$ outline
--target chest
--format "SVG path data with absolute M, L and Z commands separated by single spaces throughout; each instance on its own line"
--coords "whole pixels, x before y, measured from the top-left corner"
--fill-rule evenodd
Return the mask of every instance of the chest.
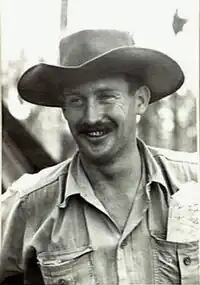
M 167 201 L 161 196 L 157 195 L 149 204 L 144 196 L 140 196 L 140 200 L 136 203 L 138 209 L 131 212 L 129 219 L 122 234 L 118 232 L 111 219 L 92 205 L 85 203 L 79 200 L 70 202 L 67 209 L 58 209 L 52 212 L 42 225 L 32 234 L 31 245 L 37 250 L 37 257 L 44 280 L 45 284 L 75 284 L 79 285 L 94 284 L 117 284 L 121 285 L 136 284 L 181 284 L 197 284 L 198 276 L 198 258 L 199 250 L 197 241 L 191 244 L 186 243 L 182 244 L 167 242 L 164 235 L 166 229 L 165 216 Z M 187 256 L 191 257 L 191 266 L 184 265 L 184 261 Z M 68 283 L 60 283 L 64 281 Z
M 132 208 L 134 200 L 134 197 L 126 198 L 128 197 L 123 197 L 123 195 L 119 195 L 117 198 L 116 196 L 109 199 L 104 198 L 100 200 L 106 210 L 110 219 L 111 219 L 116 226 L 120 233 L 121 232 L 122 232 L 124 228 L 130 214 L 130 212 Z
M 125 225 L 126 224 L 130 214 L 131 210 L 133 209 L 134 203 L 135 198 L 139 191 L 139 190 L 143 191 L 143 189 L 138 189 L 137 185 L 132 184 L 128 186 L 126 185 L 120 187 L 116 184 L 114 188 L 108 185 L 104 185 L 99 189 L 100 188 L 95 189 L 95 194 L 105 209 L 107 213 L 107 215 L 113 222 L 120 232 L 123 232 Z

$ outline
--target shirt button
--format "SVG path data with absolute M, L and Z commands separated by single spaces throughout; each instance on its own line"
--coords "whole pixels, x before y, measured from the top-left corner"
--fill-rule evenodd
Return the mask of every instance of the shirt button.
M 190 257 L 186 257 L 183 259 L 183 263 L 187 266 L 191 264 L 191 258 Z
M 59 279 L 58 284 L 61 285 L 68 285 L 69 284 L 68 281 L 67 281 L 64 279 Z

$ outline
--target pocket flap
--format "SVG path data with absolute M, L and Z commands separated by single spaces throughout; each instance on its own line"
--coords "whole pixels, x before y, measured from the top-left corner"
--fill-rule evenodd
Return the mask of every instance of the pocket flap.
M 42 265 L 51 266 L 51 265 L 53 266 L 69 262 L 77 258 L 78 258 L 87 253 L 89 253 L 93 251 L 93 248 L 89 245 L 85 246 L 83 246 L 73 251 L 62 251 L 46 252 L 42 252 L 38 254 L 37 258 L 40 264 Z

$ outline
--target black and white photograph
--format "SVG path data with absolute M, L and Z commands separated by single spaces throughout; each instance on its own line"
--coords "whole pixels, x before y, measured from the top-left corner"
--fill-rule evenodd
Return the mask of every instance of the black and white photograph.
M 200 285 L 200 162 L 199 35 L 199 1 L 194 0 L 31 0 L 3 0 L 1 4 L 1 18 L 0 51 L 2 127 L 1 150 L 0 239 L 0 285 L 160 285 Z

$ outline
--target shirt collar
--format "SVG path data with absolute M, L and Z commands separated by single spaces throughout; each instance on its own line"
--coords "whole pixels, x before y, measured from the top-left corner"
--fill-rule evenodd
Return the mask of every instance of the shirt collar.
M 98 200 L 86 175 L 81 164 L 79 152 L 77 152 L 70 163 L 66 182 L 65 187 L 65 191 L 64 198 L 58 206 L 62 208 L 66 207 L 68 201 L 71 196 L 75 195 L 79 195 L 88 201 L 88 196 L 91 203 L 92 202 L 98 203 Z M 152 182 L 156 182 L 163 185 L 167 190 L 167 185 L 160 167 L 158 163 L 146 145 L 141 139 L 137 139 L 137 144 L 144 161 L 145 171 L 147 181 L 146 182 L 147 186 L 151 184 Z
M 166 181 L 161 170 L 161 168 L 154 156 L 151 152 L 149 148 L 141 139 L 137 139 L 137 141 L 138 147 L 142 156 L 144 160 L 146 175 L 147 182 L 146 180 L 147 185 L 151 184 L 152 182 L 156 182 L 163 185 L 167 190 L 167 186 Z
M 81 164 L 79 152 L 77 152 L 70 163 L 67 178 L 65 188 L 65 193 L 64 198 L 58 206 L 61 208 L 65 208 L 70 197 L 75 195 L 79 195 L 87 201 L 95 206 L 105 212 L 105 210 L 100 202 L 97 198 L 89 181 L 85 173 Z

